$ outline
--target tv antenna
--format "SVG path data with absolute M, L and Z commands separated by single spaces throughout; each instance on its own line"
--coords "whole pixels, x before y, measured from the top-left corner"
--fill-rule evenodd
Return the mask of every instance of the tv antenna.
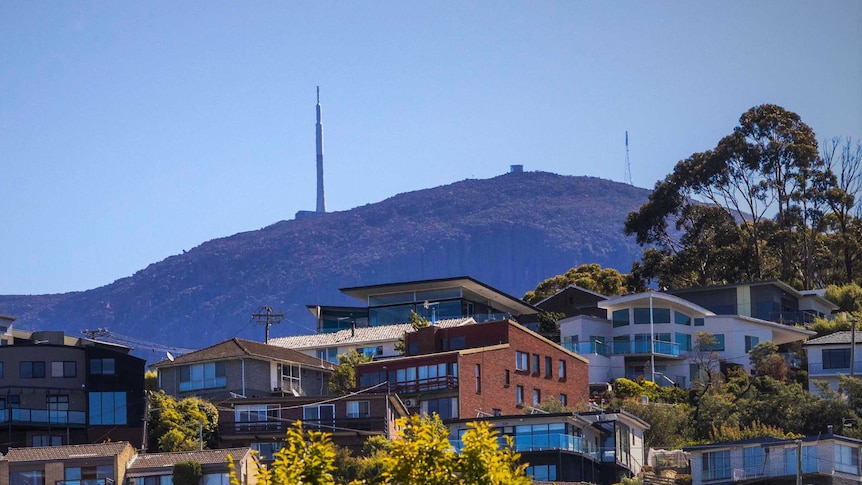
M 255 313 L 252 316 L 257 324 L 261 324 L 265 326 L 265 343 L 268 343 L 270 328 L 273 324 L 281 323 L 284 317 L 284 313 L 274 313 L 272 308 L 268 306 L 264 306 Z
M 629 155 L 629 142 L 628 133 L 626 129 L 625 136 L 626 160 L 624 182 L 630 185 L 633 185 L 632 180 L 631 167 Z

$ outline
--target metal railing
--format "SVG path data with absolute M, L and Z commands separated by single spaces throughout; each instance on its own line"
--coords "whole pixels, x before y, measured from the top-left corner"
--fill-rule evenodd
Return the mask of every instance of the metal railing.
M 68 480 L 57 481 L 55 485 L 115 485 L 115 480 L 108 478 L 102 478 L 98 479 L 90 479 Z
M 814 362 L 816 363 L 809 362 L 808 367 L 809 375 L 835 375 L 840 374 L 849 375 L 850 371 L 849 361 L 845 366 L 825 368 L 823 362 Z M 856 362 L 854 365 L 854 375 L 862 375 L 862 362 Z
M 389 391 L 404 394 L 410 394 L 434 390 L 449 389 L 456 389 L 458 386 L 458 377 L 452 376 L 440 376 L 438 377 L 419 379 L 408 381 L 402 381 L 394 382 L 389 385 Z
M 614 452 L 610 450 L 610 454 L 599 452 L 592 443 L 581 437 L 559 433 L 549 434 L 528 434 L 512 437 L 512 450 L 519 452 L 548 451 L 566 451 L 583 454 L 597 461 L 604 459 L 608 455 L 613 462 L 614 458 Z M 463 442 L 459 440 L 449 440 L 452 446 L 459 454 L 463 449 Z M 497 443 L 501 447 L 507 447 L 506 437 L 500 436 Z
M 563 347 L 574 352 L 582 355 L 589 354 L 597 354 L 605 356 L 612 355 L 645 354 L 650 354 L 650 342 L 646 340 L 642 341 L 616 341 L 605 343 L 597 342 L 569 342 L 563 343 Z M 652 342 L 654 354 L 662 356 L 680 357 L 680 344 L 671 342 L 656 340 Z
M 83 425 L 87 425 L 86 412 L 82 411 L 65 411 L 25 408 L 0 409 L 0 423 L 27 423 L 32 424 Z

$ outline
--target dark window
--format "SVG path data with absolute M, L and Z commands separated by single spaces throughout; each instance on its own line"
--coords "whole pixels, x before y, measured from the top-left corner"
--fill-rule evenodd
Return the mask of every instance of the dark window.
M 99 359 L 90 359 L 90 373 L 96 375 L 115 375 L 115 360 L 112 358 L 103 358 Z
M 540 374 L 541 370 L 540 365 L 540 356 L 537 354 L 533 354 L 532 363 L 532 371 L 534 375 L 536 375 Z
M 89 421 L 91 425 L 123 425 L 127 424 L 127 417 L 126 396 L 126 392 L 89 392 Z
M 567 395 L 562 393 L 559 396 L 560 403 L 564 406 L 567 406 Z
M 545 359 L 545 377 L 550 378 L 552 377 L 552 359 L 550 356 L 546 356 Z
M 523 404 L 524 400 L 524 390 L 523 386 L 518 385 L 520 386 L 516 386 L 516 403 L 520 405 Z
M 505 371 L 505 376 L 504 385 L 508 387 L 510 384 L 510 372 L 507 368 Z
M 61 378 L 66 377 L 76 377 L 76 361 L 51 361 L 51 377 L 57 377 Z
M 845 349 L 825 349 L 822 351 L 823 369 L 849 369 L 850 365 L 850 348 Z
M 466 348 L 466 341 L 465 336 L 459 336 L 457 337 L 453 337 L 450 339 L 449 348 L 451 350 L 458 350 Z
M 612 317 L 613 327 L 627 326 L 630 322 L 630 317 L 628 308 L 621 310 L 617 310 L 612 313 Z
M 20 378 L 45 378 L 45 361 L 24 361 L 19 363 L 19 374 Z
M 476 363 L 475 368 L 476 390 L 477 394 L 481 393 L 481 365 Z

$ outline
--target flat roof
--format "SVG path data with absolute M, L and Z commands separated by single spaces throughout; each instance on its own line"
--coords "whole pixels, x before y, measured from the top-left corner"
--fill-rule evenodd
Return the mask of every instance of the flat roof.
M 400 293 L 412 291 L 423 291 L 455 287 L 462 287 L 495 303 L 500 309 L 505 310 L 514 315 L 540 313 L 541 309 L 527 303 L 522 300 L 470 277 L 462 276 L 456 277 L 422 280 L 343 288 L 339 289 L 342 293 L 367 303 L 369 296 Z

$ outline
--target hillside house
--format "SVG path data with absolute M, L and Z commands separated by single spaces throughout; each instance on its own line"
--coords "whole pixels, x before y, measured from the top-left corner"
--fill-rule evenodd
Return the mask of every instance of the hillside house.
M 604 484 L 619 483 L 623 477 L 632 477 L 638 474 L 645 462 L 646 453 L 643 436 L 649 425 L 635 416 L 623 411 L 599 411 L 579 413 L 527 414 L 454 420 L 449 422 L 450 440 L 457 452 L 461 449 L 461 437 L 470 428 L 469 423 L 477 421 L 488 422 L 498 433 L 500 446 L 507 446 L 506 437 L 510 437 L 514 451 L 520 453 L 522 462 L 528 463 L 526 472 L 537 481 L 548 482 L 578 482 Z
M 839 390 L 839 375 L 853 376 L 862 376 L 862 332 L 857 332 L 855 343 L 851 331 L 841 331 L 804 342 L 803 347 L 807 355 L 809 383 L 809 391 L 818 393 L 816 382 L 825 382 L 833 390 Z
M 263 397 L 284 395 L 297 396 L 322 396 L 328 394 L 327 383 L 334 367 L 331 363 L 314 358 L 293 350 L 237 338 L 233 338 L 212 346 L 171 359 L 161 361 L 150 366 L 158 372 L 158 387 L 169 395 L 179 398 L 195 396 L 211 400 L 235 397 Z
M 90 443 L 108 440 L 130 442 L 137 446 L 141 442 L 144 407 L 144 360 L 130 355 L 131 349 L 120 345 L 82 338 L 70 337 L 58 331 L 23 332 L 7 331 L 0 346 L 0 441 L 2 450 L 27 446 L 52 446 Z
M 584 403 L 588 399 L 587 359 L 567 350 L 509 319 L 492 322 L 446 328 L 430 326 L 408 334 L 406 356 L 361 364 L 356 369 L 360 389 L 386 384 L 388 391 L 400 395 L 410 412 L 437 413 L 443 419 L 462 419 L 479 415 L 502 415 L 523 413 L 527 408 L 537 406 L 545 399 L 553 397 L 566 404 Z

